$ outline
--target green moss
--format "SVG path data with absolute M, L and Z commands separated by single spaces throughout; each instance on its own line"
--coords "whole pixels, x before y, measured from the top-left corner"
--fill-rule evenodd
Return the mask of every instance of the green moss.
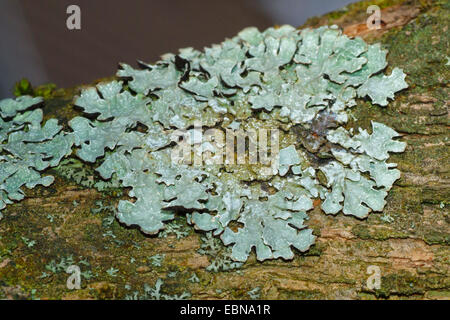
M 30 95 L 32 96 L 34 94 L 32 86 L 29 80 L 24 78 L 23 78 L 14 85 L 14 87 L 13 94 L 17 97 L 25 95 Z
M 393 238 L 408 238 L 408 234 L 403 232 L 394 230 L 390 228 L 385 227 L 381 227 L 371 228 L 364 224 L 358 224 L 352 227 L 352 233 L 359 238 L 365 240 L 376 240 L 381 241 Z
M 27 95 L 38 97 L 42 97 L 46 100 L 51 99 L 54 95 L 56 93 L 57 89 L 56 85 L 52 83 L 41 85 L 34 88 L 29 80 L 25 78 L 15 83 L 13 93 L 17 97 Z
M 442 86 L 449 82 L 450 76 L 450 68 L 445 65 L 447 61 L 446 56 L 450 55 L 448 46 L 450 39 L 449 31 L 445 29 L 450 25 L 450 11 L 447 9 L 440 9 L 434 8 L 420 15 L 400 31 L 392 30 L 383 40 L 388 46 L 389 52 L 388 61 L 402 68 L 408 76 L 407 80 L 412 89 L 417 86 L 424 87 Z
M 387 298 L 393 295 L 400 296 L 424 295 L 424 294 L 431 289 L 443 289 L 449 284 L 440 277 L 430 274 L 420 277 L 414 275 L 406 271 L 400 271 L 399 273 L 382 276 L 381 281 L 381 287 L 379 290 L 375 290 L 375 295 L 378 297 Z
M 316 242 L 308 251 L 303 254 L 303 256 L 321 256 L 326 247 L 326 245 L 322 243 L 318 242 Z
M 323 293 L 317 290 L 299 290 L 293 291 L 283 290 L 279 290 L 280 298 L 280 299 L 287 300 L 312 300 L 323 299 L 324 297 Z
M 376 298 L 377 297 L 373 294 L 364 292 L 360 292 L 359 294 L 358 292 L 358 298 L 362 300 L 375 300 Z
M 445 245 L 450 245 L 450 234 L 448 233 L 441 232 L 435 231 L 429 231 L 431 232 L 425 234 L 423 238 L 423 239 L 427 244 L 432 245 L 436 244 Z
M 47 100 L 52 98 L 54 95 L 57 88 L 55 84 L 51 83 L 49 84 L 47 84 L 39 86 L 34 89 L 34 95 L 36 96 L 40 96 Z
M 366 12 L 367 8 L 371 5 L 376 5 L 383 9 L 395 5 L 414 2 L 420 4 L 420 1 L 400 0 L 370 0 L 366 1 L 362 1 L 349 4 L 343 8 L 331 12 L 320 17 L 313 17 L 308 19 L 305 25 L 309 25 L 314 26 L 325 21 L 330 25 L 337 22 L 337 20 L 344 18 L 350 17 L 354 21 L 363 16 L 369 16 Z M 425 1 L 423 1 L 423 5 L 426 5 Z
M 450 291 L 428 291 L 426 297 L 429 299 L 449 300 L 450 298 Z

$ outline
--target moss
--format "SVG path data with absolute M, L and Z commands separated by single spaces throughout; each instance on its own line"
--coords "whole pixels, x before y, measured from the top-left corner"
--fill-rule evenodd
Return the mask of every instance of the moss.
M 432 231 L 430 232 L 425 234 L 423 239 L 427 244 L 432 245 L 436 244 L 445 245 L 450 245 L 450 234 L 448 233 L 440 232 L 436 231 Z
M 353 16 L 361 12 L 366 12 L 367 8 L 371 5 L 377 5 L 382 9 L 407 2 L 411 2 L 404 0 L 372 0 L 368 1 L 362 1 L 350 4 L 346 6 L 344 10 L 340 10 L 332 12 L 324 16 L 330 19 L 330 23 L 337 19 L 343 17 L 341 16 L 348 15 Z
M 400 296 L 409 296 L 418 295 L 422 296 L 431 289 L 445 288 L 448 284 L 442 278 L 435 275 L 428 275 L 421 277 L 416 276 L 406 271 L 402 271 L 398 273 L 382 276 L 381 281 L 381 287 L 379 290 L 375 290 L 375 295 L 378 297 L 387 298 L 393 295 Z
M 408 238 L 408 234 L 400 231 L 393 230 L 392 228 L 382 227 L 375 227 L 377 228 L 370 227 L 364 224 L 358 224 L 352 227 L 352 233 L 359 238 L 363 240 L 376 240 L 381 241 L 393 238 Z
M 24 78 L 14 84 L 13 94 L 17 97 L 24 95 L 34 95 L 33 89 L 31 84 L 29 80 Z
M 427 6 L 426 1 L 396 0 L 369 0 L 367 1 L 362 1 L 349 4 L 345 7 L 338 10 L 333 11 L 320 17 L 312 17 L 307 20 L 304 26 L 316 26 L 324 24 L 331 25 L 340 22 L 344 19 L 350 19 L 354 21 L 357 21 L 364 16 L 364 17 L 368 17 L 366 10 L 371 5 L 377 5 L 382 9 L 396 5 L 416 3 L 417 5 Z
M 324 297 L 323 293 L 317 290 L 299 290 L 293 291 L 283 290 L 279 290 L 280 298 L 280 299 L 287 300 L 312 300 L 323 299 Z
M 308 251 L 303 254 L 305 256 L 321 256 L 326 247 L 326 245 L 325 244 L 316 242 Z
M 445 53 L 449 54 L 449 46 L 450 36 L 447 29 L 450 24 L 450 11 L 447 9 L 441 9 L 433 8 L 420 15 L 400 31 L 391 31 L 383 40 L 388 46 L 389 52 L 388 61 L 396 66 L 402 68 L 408 76 L 407 81 L 413 90 L 416 86 L 425 87 L 442 86 L 449 82 L 450 76 L 450 69 L 445 65 L 447 61 Z
M 361 300 L 374 300 L 376 299 L 376 295 L 374 294 L 364 292 L 360 292 L 359 294 L 358 292 L 358 298 Z
M 450 291 L 429 291 L 428 293 L 427 291 L 426 298 L 429 299 L 434 299 L 445 300 L 449 300 L 450 298 Z
M 46 101 L 50 99 L 58 92 L 56 84 L 50 83 L 46 84 L 35 87 L 33 87 L 31 83 L 28 79 L 25 78 L 15 83 L 13 93 L 17 97 L 26 95 L 43 97 Z M 60 89 L 59 92 L 60 93 L 65 91 Z

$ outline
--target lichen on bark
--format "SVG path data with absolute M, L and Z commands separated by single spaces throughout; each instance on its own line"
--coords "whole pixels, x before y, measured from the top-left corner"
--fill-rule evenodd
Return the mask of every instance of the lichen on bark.
M 389 64 L 403 69 L 407 75 L 408 89 L 397 96 L 385 110 L 360 99 L 353 109 L 346 129 L 369 128 L 371 120 L 386 124 L 399 132 L 408 146 L 404 154 L 391 156 L 392 161 L 397 163 L 402 176 L 390 191 L 383 214 L 370 215 L 367 220 L 361 221 L 341 215 L 330 217 L 320 213 L 318 200 L 314 205 L 308 224 L 320 238 L 307 254 L 296 256 L 292 262 L 277 261 L 258 263 L 251 257 L 239 272 L 220 272 L 212 274 L 205 270 L 211 258 L 196 253 L 201 243 L 197 234 L 193 233 L 179 240 L 172 236 L 166 238 L 146 237 L 137 230 L 127 230 L 116 222 L 108 223 L 111 212 L 90 213 L 95 201 L 118 203 L 114 193 L 100 193 L 57 175 L 53 187 L 28 191 L 26 200 L 5 208 L 5 217 L 0 226 L 0 296 L 10 298 L 124 298 L 132 290 L 141 290 L 144 282 L 153 287 L 158 278 L 166 278 L 162 287 L 163 292 L 182 294 L 187 287 L 193 298 L 248 298 L 247 293 L 256 287 L 261 287 L 261 298 L 276 299 L 303 299 L 336 298 L 371 299 L 377 298 L 406 299 L 416 298 L 435 299 L 449 298 L 448 165 L 448 85 L 449 73 L 446 57 L 450 56 L 448 43 L 449 7 L 444 1 L 374 1 L 382 8 L 382 18 L 386 23 L 381 30 L 367 32 L 364 28 L 367 15 L 365 10 L 372 0 L 348 6 L 346 10 L 309 21 L 314 26 L 336 23 L 352 34 L 360 34 L 370 43 L 380 41 L 389 51 L 387 58 Z M 63 120 L 63 126 L 78 112 L 73 107 L 73 97 L 80 94 L 80 88 L 52 90 L 43 104 L 44 118 L 55 117 Z M 82 290 L 70 291 L 64 286 L 68 275 L 57 273 L 41 278 L 47 264 L 53 260 L 59 262 L 71 254 L 82 267 L 82 271 L 91 271 L 95 277 L 82 280 Z M 381 269 L 381 290 L 373 290 L 366 287 L 368 265 L 378 265 Z M 163 252 L 165 257 L 162 267 L 149 267 L 148 257 Z M 112 267 L 119 270 L 115 278 L 106 272 Z M 194 271 L 200 282 L 188 281 Z M 90 173 L 96 165 L 84 164 Z M 174 278 L 168 278 L 168 272 L 178 272 Z M 90 266 L 79 263 L 86 259 Z M 91 179 L 101 179 L 94 173 Z

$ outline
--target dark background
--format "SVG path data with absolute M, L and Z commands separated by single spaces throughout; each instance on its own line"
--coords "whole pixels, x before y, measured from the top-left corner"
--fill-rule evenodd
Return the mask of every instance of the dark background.
M 199 50 L 213 43 L 219 43 L 227 37 L 231 37 L 247 26 L 255 26 L 262 30 L 275 24 L 289 24 L 296 26 L 303 24 L 308 17 L 322 14 L 338 9 L 356 0 L 224 0 L 220 1 L 208 0 L 127 0 L 0 0 L 0 99 L 11 96 L 14 83 L 24 77 L 29 79 L 35 85 L 52 82 L 61 87 L 70 87 L 115 74 L 118 62 L 124 62 L 134 65 L 137 59 L 151 63 L 157 61 L 160 55 L 169 52 L 176 52 L 179 48 L 191 46 Z M 71 3 L 81 7 L 81 30 L 68 30 L 66 26 L 67 8 Z

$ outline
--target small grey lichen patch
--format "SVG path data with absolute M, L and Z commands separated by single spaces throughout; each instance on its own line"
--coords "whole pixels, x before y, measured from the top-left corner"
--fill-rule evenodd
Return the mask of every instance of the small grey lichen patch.
M 71 135 L 66 135 L 58 124 L 56 119 L 50 119 L 42 127 L 43 114 L 42 110 L 32 108 L 42 102 L 42 98 L 33 98 L 25 95 L 14 100 L 8 99 L 0 101 L 0 210 L 2 210 L 6 205 L 24 198 L 22 187 L 33 188 L 37 185 L 49 186 L 55 179 L 50 175 L 42 176 L 39 172 L 49 167 L 57 166 L 63 157 L 71 153 L 73 143 Z
M 357 105 L 357 98 L 369 99 L 374 103 L 384 107 L 397 91 L 406 88 L 405 74 L 396 67 L 389 76 L 382 73 L 387 66 L 386 52 L 379 44 L 369 45 L 359 38 L 346 37 L 336 26 L 300 30 L 287 25 L 261 32 L 254 28 L 246 28 L 236 36 L 201 52 L 190 48 L 183 49 L 177 54 L 167 54 L 153 66 L 142 62 L 140 71 L 123 63 L 117 75 L 121 80 L 101 84 L 83 91 L 75 103 L 91 117 L 78 117 L 70 121 L 78 156 L 88 162 L 102 161 L 97 170 L 106 181 L 114 175 L 134 200 L 120 200 L 116 216 L 123 224 L 139 226 L 146 234 L 157 234 L 178 214 L 185 214 L 189 223 L 196 229 L 209 232 L 231 248 L 231 259 L 244 263 L 255 248 L 257 260 L 281 258 L 292 259 L 296 250 L 306 252 L 314 242 L 315 237 L 307 226 L 307 212 L 313 208 L 313 199 L 322 198 L 322 210 L 328 214 L 342 213 L 364 219 L 371 211 L 383 211 L 386 194 L 400 175 L 394 164 L 387 162 L 390 152 L 403 152 L 406 144 L 395 140 L 399 134 L 381 123 L 373 122 L 372 128 L 360 129 L 357 134 L 343 128 L 348 120 L 348 109 Z M 179 141 L 171 139 L 176 130 L 187 130 L 189 138 L 185 145 L 200 145 L 210 153 L 214 153 L 217 145 L 196 136 L 196 122 L 207 128 L 214 128 L 222 132 L 257 129 L 280 129 L 278 164 L 269 168 L 259 164 L 219 164 L 211 160 L 196 166 L 171 161 L 172 152 Z
M 78 184 L 84 187 L 89 188 L 94 188 L 100 191 L 106 191 L 120 188 L 121 185 L 114 175 L 109 181 L 105 181 L 101 179 L 96 180 L 94 170 L 90 168 L 87 164 L 75 158 L 66 158 L 60 162 L 58 166 L 53 169 L 58 175 L 70 180 L 74 181 Z M 118 192 L 122 192 L 119 189 Z
M 127 300 L 182 300 L 189 299 L 192 295 L 189 291 L 185 291 L 180 294 L 174 294 L 170 295 L 168 294 L 162 293 L 162 287 L 164 283 L 163 279 L 158 278 L 153 288 L 149 284 L 144 284 L 143 289 L 143 293 L 136 290 L 131 293 L 127 294 L 124 299 Z M 126 288 L 127 290 L 131 290 L 131 286 L 127 285 Z
M 230 251 L 228 247 L 224 248 L 219 239 L 215 238 L 211 232 L 207 232 L 201 239 L 202 243 L 201 242 L 200 248 L 197 252 L 210 258 L 210 265 L 206 266 L 206 270 L 211 272 L 228 271 L 232 271 L 238 269 L 242 267 L 242 263 L 234 261 L 233 262 L 231 250 Z

